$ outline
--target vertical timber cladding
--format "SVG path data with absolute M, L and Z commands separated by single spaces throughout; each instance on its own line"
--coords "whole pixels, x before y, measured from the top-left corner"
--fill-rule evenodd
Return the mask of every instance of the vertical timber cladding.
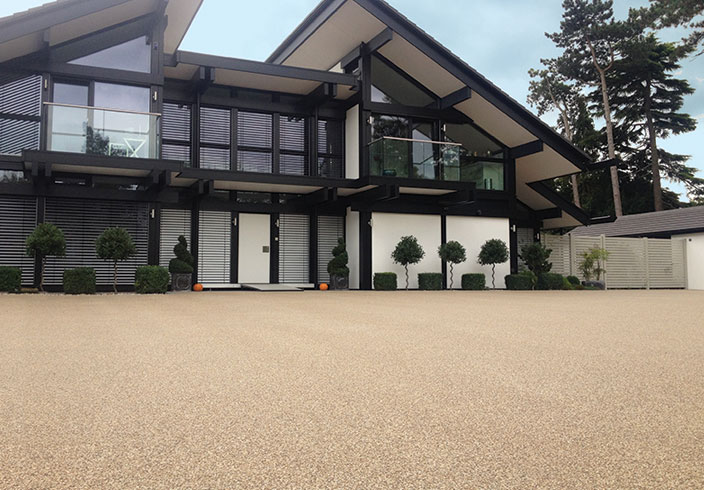
M 337 245 L 339 238 L 344 238 L 345 234 L 345 218 L 338 216 L 318 216 L 318 283 L 327 283 L 331 280 L 327 270 L 328 263 L 333 259 L 332 251 Z
M 53 257 L 48 259 L 45 281 L 47 285 L 61 285 L 63 280 L 63 270 L 81 267 L 91 267 L 95 269 L 98 286 L 112 285 L 113 276 L 113 264 L 98 258 L 95 250 L 96 240 L 105 229 L 111 227 L 122 227 L 129 232 L 137 248 L 137 255 L 131 259 L 118 264 L 118 285 L 131 286 L 134 282 L 136 268 L 148 264 L 149 224 L 149 207 L 147 203 L 139 203 L 115 201 L 100 201 L 69 199 L 47 198 L 45 208 L 45 221 L 58 226 L 64 233 L 66 240 L 66 257 Z
M 279 220 L 279 282 L 283 284 L 308 284 L 310 280 L 310 217 L 306 215 L 281 214 Z
M 232 216 L 231 212 L 201 210 L 199 214 L 198 257 L 198 282 L 208 284 L 231 284 L 231 276 Z
M 178 236 L 184 236 L 187 241 L 189 250 L 193 254 L 191 235 L 191 217 L 192 213 L 190 209 L 162 209 L 160 223 L 160 242 L 159 265 L 163 267 L 168 267 L 171 259 L 175 258 L 174 249 L 178 241 Z
M 27 256 L 25 245 L 26 239 L 36 225 L 36 199 L 34 198 L 0 196 L 0 266 L 16 267 L 21 269 L 23 285 L 32 285 L 34 273 L 34 259 Z

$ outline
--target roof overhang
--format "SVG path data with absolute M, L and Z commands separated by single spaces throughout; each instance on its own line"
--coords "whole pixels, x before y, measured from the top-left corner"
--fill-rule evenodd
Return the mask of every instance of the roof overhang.
M 46 48 L 62 44 L 92 33 L 118 25 L 159 11 L 163 4 L 162 0 L 62 0 L 44 5 L 0 19 L 0 63 L 34 53 Z M 165 49 L 168 54 L 176 51 L 201 4 L 203 0 L 169 0 L 165 12 L 168 17 L 168 23 L 165 33 Z
M 192 80 L 203 67 L 211 69 L 213 84 L 302 95 L 307 95 L 314 91 L 323 84 L 331 84 L 338 87 L 335 98 L 346 99 L 355 93 L 358 83 L 356 77 L 348 74 L 305 68 L 281 65 L 241 59 L 209 55 L 184 51 L 177 51 L 165 69 L 165 73 L 168 78 L 184 80 Z

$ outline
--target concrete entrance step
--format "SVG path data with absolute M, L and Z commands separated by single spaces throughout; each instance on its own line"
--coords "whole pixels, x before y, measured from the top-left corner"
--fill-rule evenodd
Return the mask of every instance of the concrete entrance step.
M 256 291 L 280 292 L 295 291 L 302 291 L 306 287 L 314 288 L 314 285 L 288 284 L 243 284 L 240 286 L 244 289 Z

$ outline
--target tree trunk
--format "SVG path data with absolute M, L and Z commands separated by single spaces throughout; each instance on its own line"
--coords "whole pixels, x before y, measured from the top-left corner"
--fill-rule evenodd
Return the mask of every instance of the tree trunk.
M 560 112 L 567 139 L 571 142 L 573 142 L 573 134 L 569 118 L 567 112 L 567 108 L 560 105 L 550 90 L 550 96 L 555 107 L 557 107 Z M 573 196 L 573 202 L 576 206 L 581 208 L 581 203 L 577 175 L 575 174 L 570 176 Z
M 606 126 L 608 149 L 609 159 L 616 159 L 614 136 L 613 135 L 613 126 L 606 78 L 605 73 L 614 65 L 614 57 L 613 48 L 609 46 L 611 58 L 611 62 L 607 67 L 603 68 L 599 65 L 594 48 L 588 36 L 586 40 L 592 56 L 593 63 L 599 75 L 603 101 L 604 115 Z M 618 170 L 615 166 L 611 166 L 610 171 L 615 212 L 617 218 L 623 215 L 620 187 L 618 176 Z
M 409 278 L 408 269 L 408 265 L 405 265 L 405 271 L 406 291 L 410 290 L 409 289 Z
M 116 293 L 118 292 L 117 287 L 117 261 L 114 261 L 114 268 L 113 285 L 114 293 Z
M 496 264 L 492 264 L 492 289 L 496 289 L 495 286 L 495 268 Z
M 652 114 L 651 85 L 648 79 L 646 88 L 647 92 L 645 98 L 645 103 L 646 119 L 651 150 L 651 164 L 653 183 L 653 194 L 655 211 L 660 211 L 664 210 L 661 181 L 661 177 L 659 165 L 659 152 L 657 144 L 657 137 L 653 121 Z
M 452 291 L 453 287 L 453 263 L 450 263 L 450 288 Z
M 570 177 L 571 181 L 573 197 L 573 201 L 576 206 L 581 208 L 581 201 L 579 192 L 579 188 L 577 175 L 571 175 Z

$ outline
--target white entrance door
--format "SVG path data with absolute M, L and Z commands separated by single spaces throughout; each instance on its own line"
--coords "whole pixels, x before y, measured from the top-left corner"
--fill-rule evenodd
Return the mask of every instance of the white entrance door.
M 270 239 L 271 233 L 270 216 L 262 214 L 239 214 L 238 225 L 239 240 L 238 255 L 238 282 L 242 284 L 270 284 Z

